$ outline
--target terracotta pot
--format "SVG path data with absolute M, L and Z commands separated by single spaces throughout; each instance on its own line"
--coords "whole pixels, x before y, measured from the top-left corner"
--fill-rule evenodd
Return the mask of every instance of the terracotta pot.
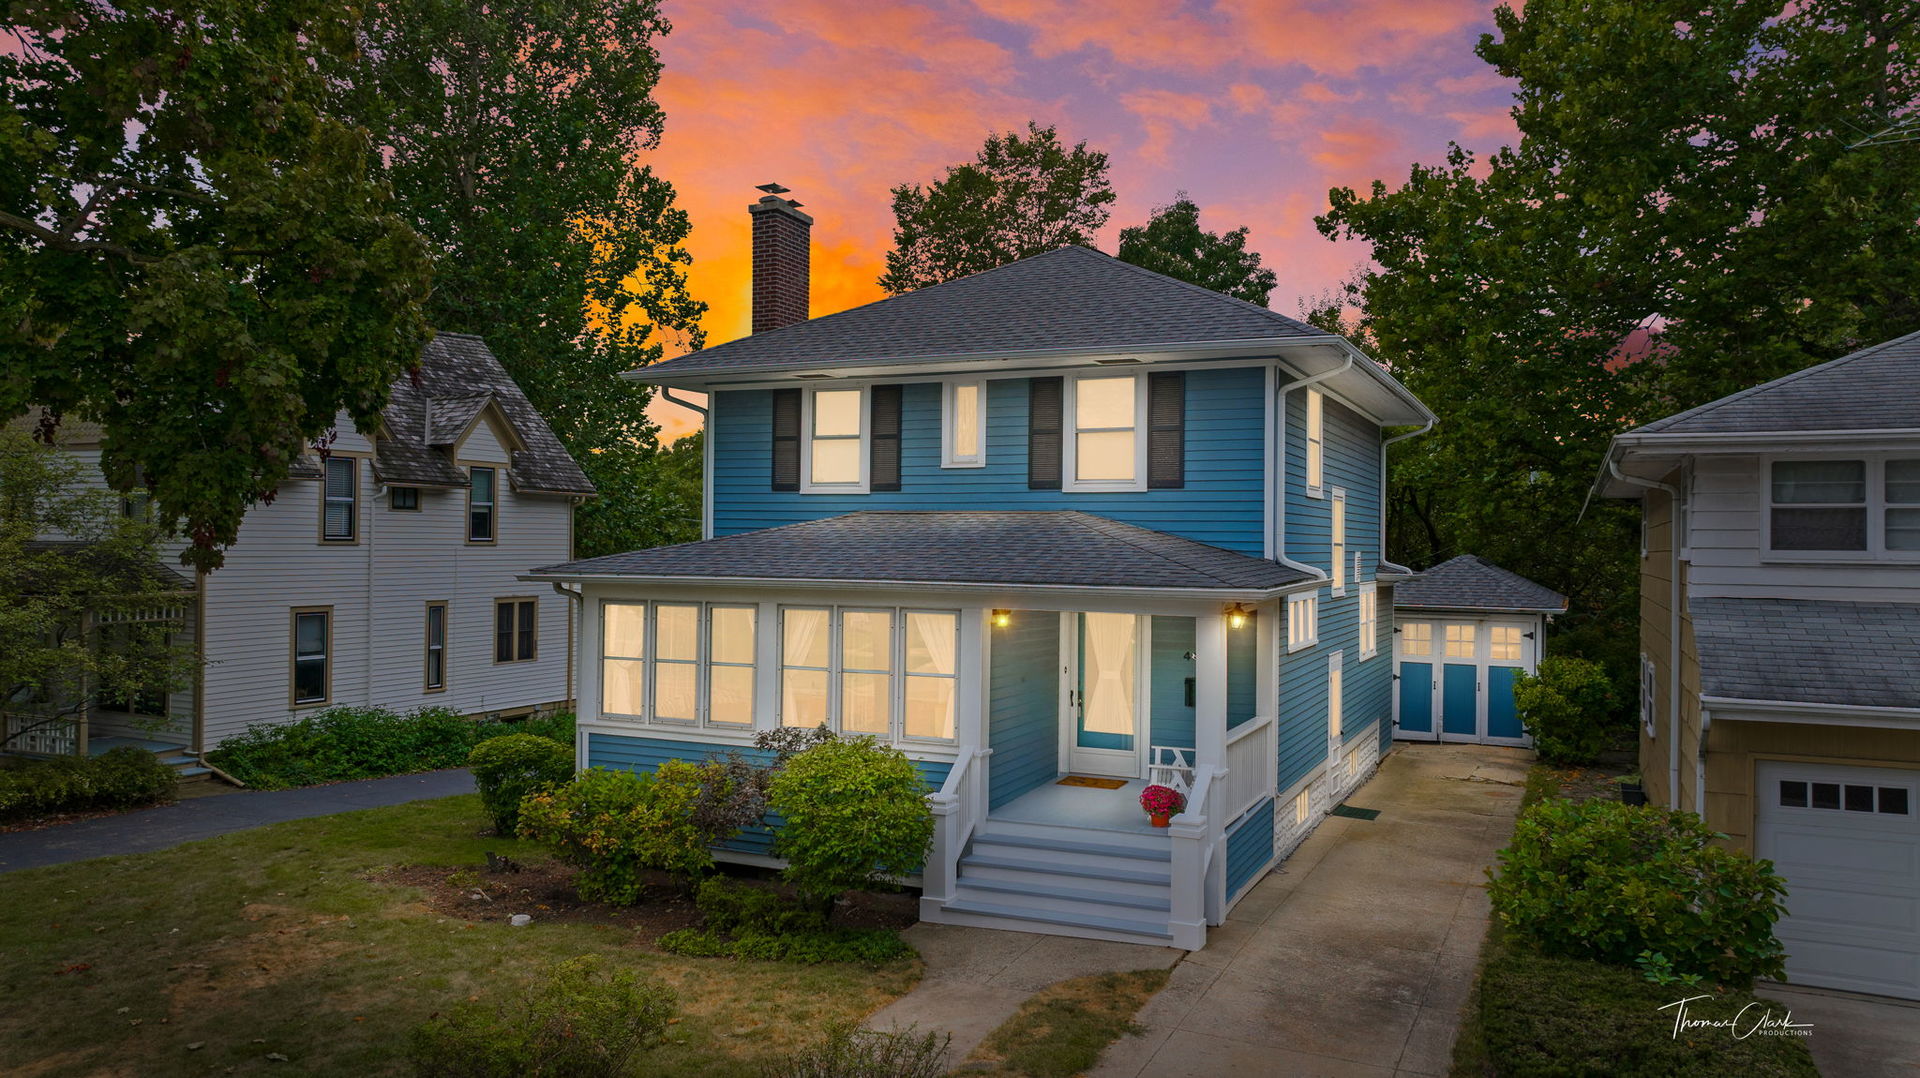
M 1150 821 L 1152 826 L 1159 828 L 1165 828 L 1170 826 L 1170 813 L 1150 813 Z

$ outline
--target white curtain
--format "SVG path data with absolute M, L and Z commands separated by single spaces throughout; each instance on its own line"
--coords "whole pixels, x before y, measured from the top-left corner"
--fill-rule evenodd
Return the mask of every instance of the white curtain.
M 955 615 L 943 613 L 913 612 L 907 614 L 908 639 L 907 648 L 907 669 L 910 674 L 956 674 L 957 625 Z
M 1136 732 L 1136 680 L 1137 620 L 1133 615 L 1089 613 L 1084 615 L 1085 651 L 1083 678 L 1085 689 L 1082 725 L 1088 732 L 1131 736 Z
M 782 612 L 783 642 L 782 698 L 781 721 L 784 726 L 815 727 L 827 721 L 827 611 L 819 609 L 790 609 Z M 818 669 L 792 669 L 797 666 Z
M 603 657 L 641 658 L 645 656 L 645 627 L 646 605 L 642 603 L 626 603 L 608 602 L 603 604 L 603 637 L 601 651 Z

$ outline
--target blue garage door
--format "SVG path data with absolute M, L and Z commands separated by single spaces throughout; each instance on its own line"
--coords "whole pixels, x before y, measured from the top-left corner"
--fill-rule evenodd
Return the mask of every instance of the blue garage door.
M 1531 618 L 1441 618 L 1430 621 L 1400 618 L 1396 635 L 1397 679 L 1395 736 L 1404 739 L 1528 745 L 1515 705 L 1512 688 L 1519 673 L 1533 668 L 1536 649 L 1534 622 Z

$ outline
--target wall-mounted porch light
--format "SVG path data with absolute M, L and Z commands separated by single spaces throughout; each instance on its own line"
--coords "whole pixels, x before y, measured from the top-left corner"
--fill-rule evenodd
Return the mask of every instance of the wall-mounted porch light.
M 1245 627 L 1252 613 L 1242 604 L 1236 603 L 1230 606 L 1226 612 L 1227 623 L 1230 629 L 1239 629 Z
M 991 624 L 997 628 L 1005 628 L 1011 625 L 1011 611 L 1006 609 L 994 609 L 991 613 Z

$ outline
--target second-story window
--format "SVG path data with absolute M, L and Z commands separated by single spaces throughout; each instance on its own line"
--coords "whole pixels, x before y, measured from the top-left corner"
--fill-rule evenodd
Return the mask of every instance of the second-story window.
M 1141 451 L 1144 446 L 1139 432 L 1142 401 L 1139 375 L 1106 376 L 1082 376 L 1072 380 L 1068 404 L 1070 435 L 1068 441 L 1071 463 L 1068 472 L 1070 490 L 1137 490 L 1141 474 Z
M 814 390 L 808 396 L 806 489 L 857 491 L 865 487 L 865 390 L 859 389 Z
M 1296 651 L 1312 646 L 1317 642 L 1317 596 L 1310 594 L 1290 598 L 1287 604 L 1289 651 Z
M 324 465 L 322 518 L 322 540 L 332 542 L 353 542 L 357 535 L 358 461 L 351 457 L 329 456 Z
M 1309 388 L 1306 392 L 1305 441 L 1305 488 L 1308 496 L 1321 497 L 1324 486 L 1324 397 L 1320 391 Z
M 475 543 L 490 543 L 495 540 L 496 530 L 497 484 L 497 469 L 490 467 L 475 466 L 470 468 L 470 484 L 468 490 L 468 541 Z
M 943 394 L 943 467 L 979 467 L 985 465 L 985 413 L 986 383 L 981 381 L 946 382 Z
M 1920 551 L 1920 459 L 1872 459 L 1775 460 L 1770 464 L 1768 518 L 1769 550 L 1832 555 L 1863 554 L 1905 557 Z
M 1330 580 L 1333 596 L 1345 595 L 1346 575 L 1346 543 L 1345 539 L 1346 493 L 1342 488 L 1333 488 L 1330 509 Z
M 1363 660 L 1373 657 L 1378 651 L 1379 626 L 1378 619 L 1378 594 L 1376 585 L 1369 583 L 1360 586 L 1359 601 L 1359 658 Z

